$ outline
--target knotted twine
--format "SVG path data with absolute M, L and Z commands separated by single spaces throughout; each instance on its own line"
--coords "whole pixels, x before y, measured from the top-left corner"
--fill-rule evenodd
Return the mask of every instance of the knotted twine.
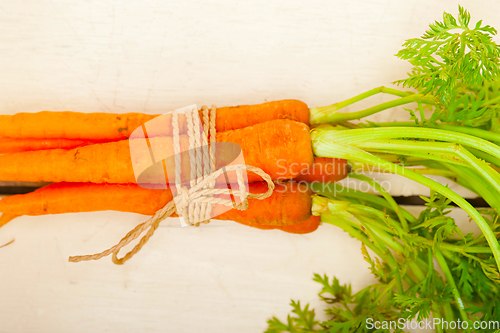
M 186 223 L 191 226 L 198 226 L 202 223 L 210 223 L 213 204 L 221 204 L 239 210 L 244 210 L 248 208 L 248 199 L 265 199 L 271 195 L 275 186 L 269 175 L 259 168 L 244 164 L 230 165 L 217 170 L 215 163 L 216 133 L 215 126 L 216 108 L 213 104 L 210 110 L 206 106 L 202 106 L 203 120 L 203 136 L 200 132 L 199 114 L 196 109 L 185 112 L 187 124 L 187 133 L 189 140 L 190 178 L 190 187 L 183 186 L 181 180 L 181 165 L 180 142 L 178 115 L 176 111 L 172 112 L 173 141 L 174 147 L 175 183 L 177 194 L 173 199 L 146 221 L 140 224 L 133 229 L 114 246 L 100 253 L 89 255 L 73 256 L 69 258 L 69 262 L 76 262 L 94 260 L 98 260 L 111 254 L 113 263 L 118 264 L 123 264 L 138 252 L 151 237 L 159 226 L 160 222 L 176 213 L 183 218 Z M 243 174 L 246 170 L 256 173 L 268 184 L 267 192 L 259 194 L 247 193 Z M 218 176 L 229 171 L 235 171 L 238 184 L 238 191 L 234 191 L 230 188 L 218 189 L 214 188 Z M 118 254 L 121 249 L 140 236 L 146 232 L 135 247 L 122 258 L 118 258 Z M 241 202 L 237 205 L 234 200 L 213 196 L 222 194 L 229 195 L 231 199 L 238 196 Z

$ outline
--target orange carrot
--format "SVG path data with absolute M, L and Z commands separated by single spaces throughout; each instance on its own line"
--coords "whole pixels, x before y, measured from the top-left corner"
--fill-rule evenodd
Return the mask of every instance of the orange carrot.
M 4 137 L 17 138 L 50 139 L 62 139 L 101 140 L 117 140 L 127 138 L 137 127 L 158 116 L 138 113 L 117 114 L 107 113 L 83 113 L 67 111 L 61 112 L 42 111 L 35 113 L 18 113 L 14 115 L 0 115 L 0 132 Z
M 0 179 L 4 181 L 59 182 L 130 183 L 136 182 L 133 170 L 129 147 L 129 140 L 86 146 L 70 150 L 57 149 L 5 154 L 0 156 Z M 236 143 L 241 147 L 246 164 L 261 168 L 274 179 L 292 179 L 300 173 L 299 167 L 313 163 L 313 156 L 308 126 L 291 120 L 274 120 L 237 130 L 217 133 L 216 141 Z M 156 137 L 149 140 L 152 147 L 156 147 L 165 157 L 173 155 L 173 146 L 172 137 Z M 149 149 L 143 149 L 138 156 L 134 156 L 134 165 L 151 159 Z M 161 175 L 153 173 L 146 177 L 143 182 L 157 183 L 160 175 L 164 180 L 163 170 Z M 188 139 L 185 134 L 180 137 L 181 151 L 188 148 Z M 189 161 L 182 159 L 183 176 L 189 176 Z M 249 171 L 248 179 L 251 183 L 262 179 Z M 166 159 L 167 168 L 173 170 L 174 159 Z M 220 161 L 225 152 L 217 150 Z
M 136 184 L 104 184 L 82 183 L 54 183 L 27 194 L 9 196 L 0 200 L 0 211 L 6 216 L 13 217 L 23 215 L 29 215 L 36 216 L 40 215 L 97 211 L 110 210 L 152 215 L 172 200 L 172 192 L 168 189 L 148 189 L 142 188 Z M 244 211 L 233 209 L 213 218 L 221 220 L 233 220 L 250 226 L 267 225 L 280 226 L 293 225 L 308 220 L 311 215 L 311 191 L 304 185 L 291 182 L 286 184 L 286 191 L 274 191 L 272 195 L 264 200 L 250 199 L 248 209 Z M 249 192 L 254 193 L 264 193 L 267 189 L 267 184 L 262 182 L 249 183 Z
M 74 139 L 76 140 L 66 139 L 41 139 L 21 138 L 17 139 L 11 138 L 0 138 L 0 154 L 21 152 L 26 151 L 42 150 L 51 149 L 71 149 L 91 144 L 100 143 L 104 142 L 97 141 Z
M 19 217 L 19 215 L 9 214 L 5 214 L 5 213 L 0 216 L 0 227 L 1 227 L 8 223 L 14 219 L 18 217 Z
M 68 183 L 62 182 L 48 185 L 26 194 L 21 194 L 4 197 L 0 201 L 0 212 L 13 215 L 27 215 L 36 216 L 41 215 L 110 210 L 135 213 L 147 215 L 151 215 L 172 200 L 172 194 L 170 190 L 158 190 L 142 188 L 136 184 L 105 184 L 83 183 Z
M 315 157 L 313 164 L 302 169 L 296 179 L 297 181 L 310 182 L 321 182 L 326 183 L 338 181 L 345 178 L 348 173 L 348 169 L 346 160 L 333 158 Z M 0 138 L 0 154 L 51 149 L 71 149 L 101 142 L 82 140 L 56 139 L 22 139 Z
M 250 225 L 253 227 L 264 230 L 275 230 L 277 229 L 286 232 L 296 234 L 303 234 L 310 233 L 314 231 L 319 227 L 320 223 L 320 216 L 311 216 L 308 220 L 296 224 L 283 226 L 263 225 Z M 247 225 L 249 225 L 238 221 L 236 222 Z
M 220 215 L 215 219 L 240 221 L 249 226 L 262 225 L 291 225 L 305 221 L 310 218 L 311 214 L 312 199 L 310 190 L 307 186 L 293 182 L 286 182 L 281 189 L 276 189 L 271 196 L 263 200 L 249 200 L 249 204 L 248 209 L 241 211 L 233 209 Z M 267 184 L 263 182 L 249 183 L 249 191 L 252 193 L 264 193 L 267 189 Z
M 301 122 L 309 126 L 309 110 L 306 104 L 297 100 L 282 100 L 253 105 L 243 105 L 231 107 L 223 107 L 217 109 L 216 126 L 217 131 L 227 131 L 242 128 L 264 122 L 279 119 L 288 119 Z
M 216 120 L 216 126 L 219 131 L 224 131 L 241 128 L 275 119 L 287 118 L 308 124 L 309 111 L 306 104 L 296 100 L 284 100 L 254 105 L 245 105 L 219 108 Z M 69 121 L 79 124 L 90 125 L 92 118 L 88 115 L 95 115 L 97 120 L 108 121 L 110 134 L 113 128 L 123 134 L 122 138 L 130 135 L 129 125 L 120 125 L 120 121 L 133 123 L 134 130 L 139 125 L 141 120 L 151 120 L 154 116 L 144 115 L 143 119 L 137 114 L 116 115 L 110 114 L 81 114 L 70 112 L 63 112 L 64 116 L 55 112 L 44 112 L 37 114 L 19 114 L 19 117 L 13 116 L 0 116 L 0 129 L 2 125 L 2 117 L 14 117 L 4 119 L 9 120 L 14 124 L 25 121 L 21 126 L 29 126 L 30 122 L 41 121 L 43 117 L 47 117 L 47 121 L 54 120 L 62 121 L 67 116 Z M 57 138 L 51 139 L 22 139 L 2 138 L 0 142 L 0 153 L 10 153 L 43 149 L 70 149 L 98 142 L 89 140 L 74 140 Z M 347 168 L 345 160 L 321 158 L 315 158 L 313 166 L 302 169 L 297 181 L 314 182 L 333 182 L 345 178 L 347 174 Z M 54 128 L 49 128 L 43 131 L 45 136 L 52 136 L 56 133 L 63 135 L 65 129 L 51 123 Z M 181 133 L 185 132 L 184 121 L 180 120 Z M 101 134 L 93 133 L 103 141 Z M 171 128 L 167 128 L 166 134 L 171 133 Z M 93 131 L 97 127 L 93 127 L 88 130 Z M 153 131 L 149 136 L 156 136 Z
M 347 162 L 345 159 L 330 158 L 322 157 L 315 157 L 313 164 L 302 169 L 299 175 L 294 179 L 298 182 L 306 182 L 310 183 L 317 182 L 325 183 L 334 182 L 344 179 L 348 174 L 349 170 Z
M 320 217 L 318 216 L 311 216 L 309 219 L 303 222 L 297 224 L 285 226 L 281 226 L 280 230 L 290 233 L 299 234 L 304 234 L 313 232 L 318 229 L 318 228 L 320 224 Z
M 128 138 L 135 129 L 159 115 L 152 115 L 136 113 L 119 114 L 105 113 L 83 113 L 67 111 L 61 112 L 42 111 L 37 113 L 20 113 L 13 115 L 0 115 L 0 132 L 2 136 L 13 138 L 62 139 L 105 140 L 116 140 Z M 223 107 L 217 109 L 216 130 L 221 132 L 251 126 L 266 121 L 278 119 L 290 119 L 309 124 L 309 111 L 307 105 L 297 100 L 283 100 L 255 105 L 245 105 L 233 107 Z M 172 135 L 172 130 L 171 126 L 164 129 L 163 135 Z M 180 116 L 179 124 L 185 123 Z M 185 128 L 181 127 L 181 133 L 185 133 Z

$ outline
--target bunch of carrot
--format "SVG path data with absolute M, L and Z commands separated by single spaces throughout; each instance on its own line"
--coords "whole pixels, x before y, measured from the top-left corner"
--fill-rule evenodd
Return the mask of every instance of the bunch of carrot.
M 37 113 L 22 113 L 11 116 L 0 115 L 0 132 L 4 137 L 0 138 L 0 173 L 1 181 L 12 181 L 49 182 L 54 183 L 27 194 L 10 196 L 0 200 L 0 226 L 17 216 L 112 210 L 152 215 L 173 199 L 170 189 L 145 189 L 136 184 L 129 147 L 129 137 L 133 131 L 157 116 L 136 113 L 120 114 L 63 112 L 45 111 Z M 319 224 L 319 217 L 311 215 L 311 190 L 301 182 L 333 182 L 346 177 L 348 171 L 346 160 L 313 157 L 309 132 L 309 108 L 303 103 L 294 99 L 261 104 L 218 108 L 216 120 L 217 142 L 233 142 L 241 147 L 246 164 L 258 167 L 278 181 L 294 180 L 299 183 L 289 182 L 281 183 L 270 197 L 262 201 L 250 200 L 246 211 L 230 210 L 216 219 L 231 220 L 262 229 L 278 229 L 293 233 L 307 233 L 316 230 Z M 267 188 L 257 175 L 249 173 L 250 193 L 263 193 Z M 171 137 L 153 137 L 155 133 L 147 133 L 151 140 L 161 140 L 165 149 L 172 149 Z M 181 125 L 181 147 L 187 146 L 186 129 Z M 182 165 L 183 175 L 189 174 L 189 162 Z M 173 129 L 165 128 L 161 135 L 171 135 Z

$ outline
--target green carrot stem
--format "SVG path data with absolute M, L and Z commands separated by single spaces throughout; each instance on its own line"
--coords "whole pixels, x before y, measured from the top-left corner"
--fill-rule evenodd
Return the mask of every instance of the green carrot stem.
M 321 220 L 322 222 L 331 224 L 340 228 L 352 236 L 360 241 L 364 244 L 375 253 L 378 257 L 387 262 L 388 262 L 391 267 L 396 270 L 399 268 L 392 266 L 394 263 L 388 259 L 383 250 L 382 250 L 377 246 L 366 236 L 356 228 L 353 226 L 353 222 L 348 218 L 336 214 L 326 213 L 322 213 L 321 216 Z M 422 274 L 416 263 L 410 262 L 407 264 L 416 271 L 415 275 L 418 279 Z M 409 275 L 405 274 L 403 278 L 409 285 L 414 285 L 416 282 Z
M 435 257 L 439 264 L 448 282 L 452 289 L 452 292 L 458 307 L 462 320 L 467 321 L 469 320 L 468 316 L 465 310 L 464 304 L 461 296 L 455 283 L 454 279 L 448 266 L 445 259 L 442 254 L 439 250 L 435 250 Z
M 426 158 L 415 156 L 405 156 L 403 161 L 402 158 L 403 156 L 390 153 L 372 153 L 376 156 L 393 163 L 403 164 L 406 166 L 418 165 L 422 165 L 422 162 L 427 162 L 428 159 Z
M 383 297 L 393 289 L 395 284 L 396 284 L 396 279 L 394 279 L 387 283 L 387 284 L 383 291 L 379 293 L 378 297 L 374 300 L 374 304 L 378 304 L 383 298 Z
M 389 193 L 379 184 L 372 179 L 366 176 L 358 174 L 351 173 L 349 178 L 354 178 L 365 182 L 369 184 L 383 196 L 396 213 L 399 219 L 404 230 L 407 232 L 409 231 L 408 224 L 405 218 L 403 213 L 401 211 L 400 207 Z
M 442 316 L 439 308 L 434 304 L 432 304 L 432 309 L 433 317 L 436 319 L 442 319 Z M 444 331 L 441 325 L 436 325 L 436 332 L 439 333 L 444 333 Z M 442 323 L 442 320 L 441 321 Z
M 404 253 L 404 248 L 402 244 L 395 240 L 393 236 L 389 233 L 383 230 L 385 228 L 381 228 L 379 224 L 376 223 L 370 219 L 365 219 L 358 216 L 358 221 L 360 218 L 363 222 L 362 226 L 366 228 L 369 227 L 379 240 L 383 242 L 384 246 L 386 246 L 396 252 L 402 254 Z M 408 264 L 414 273 L 420 280 L 423 276 L 422 268 L 427 269 L 426 263 L 419 258 L 417 258 L 416 261 L 409 261 Z
M 483 106 L 491 105 L 499 102 L 500 102 L 500 96 L 497 96 L 497 97 L 490 99 L 486 101 L 481 105 Z
M 415 148 L 413 147 L 409 147 L 413 144 L 409 141 L 401 140 L 384 140 L 385 145 L 376 150 L 375 146 L 379 144 L 377 143 L 372 144 L 372 148 L 368 150 L 368 146 L 370 143 L 365 144 L 363 143 L 359 143 L 352 145 L 362 149 L 366 146 L 366 150 L 372 153 L 378 152 L 391 153 L 397 154 L 401 156 L 405 156 L 411 153 L 412 156 L 417 156 L 423 158 L 427 158 L 427 162 L 432 160 L 435 161 L 444 162 L 448 164 L 458 165 L 470 168 L 473 167 L 467 163 L 462 159 L 458 158 L 453 150 L 446 152 L 440 152 L 437 150 L 432 150 L 430 149 L 426 151 L 420 144 L 417 144 L 417 147 L 410 152 L 405 149 L 401 149 L 408 141 L 408 148 Z M 403 142 L 405 143 L 401 146 L 397 147 L 396 144 Z M 424 162 L 419 163 L 422 165 Z M 408 166 L 405 163 L 404 166 Z
M 408 170 L 411 170 L 422 175 L 429 175 L 440 176 L 445 177 L 449 179 L 454 179 L 456 176 L 452 171 L 440 169 L 426 168 L 412 168 Z
M 495 132 L 485 130 L 477 128 L 448 124 L 438 123 L 434 124 L 428 123 L 430 124 L 426 124 L 426 127 L 431 127 L 461 133 L 467 134 L 498 143 L 500 143 L 500 134 Z M 378 127 L 420 127 L 421 125 L 411 121 L 407 122 L 385 122 L 371 123 L 369 124 Z
M 394 267 L 393 270 L 395 276 L 398 292 L 402 295 L 404 292 L 402 281 L 401 277 L 399 273 L 399 268 L 396 260 L 385 244 L 387 244 L 387 239 L 381 239 L 378 232 L 371 228 L 369 224 L 364 223 L 365 228 L 365 232 L 370 235 L 373 240 L 378 244 L 380 249 L 384 252 L 385 256 L 390 264 Z
M 473 148 L 470 148 L 469 146 L 468 150 L 477 157 L 484 160 L 489 163 L 497 167 L 497 172 L 500 166 L 500 159 Z
M 341 198 L 341 201 L 344 197 L 350 201 L 354 200 L 358 201 L 362 201 L 373 206 L 374 204 L 378 208 L 386 209 L 395 213 L 391 205 L 385 200 L 375 195 L 363 192 L 346 187 L 333 183 L 327 184 L 317 183 L 310 184 L 311 189 L 321 195 L 332 198 Z M 416 220 L 414 216 L 402 207 L 398 207 L 404 216 L 407 221 L 413 222 Z M 314 197 L 313 200 L 314 203 Z
M 326 132 L 330 139 L 338 143 L 352 144 L 362 142 L 386 139 L 413 138 L 436 140 L 459 144 L 477 149 L 500 159 L 500 147 L 486 140 L 473 136 L 465 134 L 461 134 L 446 130 L 431 128 L 392 127 L 384 128 L 369 128 L 342 130 L 338 130 L 334 127 L 326 129 L 315 129 L 316 132 Z
M 453 310 L 450 303 L 443 305 L 443 310 L 445 319 L 449 322 L 451 322 L 455 321 L 455 316 L 453 312 Z M 456 329 L 453 329 L 452 332 L 456 332 Z M 441 325 L 438 326 L 441 327 Z
M 357 230 L 351 226 L 351 222 L 347 219 L 343 217 L 340 217 L 336 214 L 331 214 L 325 213 L 321 215 L 321 221 L 327 223 L 334 225 L 340 228 L 352 236 L 360 241 L 364 244 L 378 256 L 384 260 L 386 259 L 383 252 L 367 237 Z
M 337 123 L 345 121 L 360 119 L 367 116 L 395 107 L 415 102 L 420 102 L 425 104 L 434 105 L 435 103 L 434 98 L 420 94 L 407 94 L 406 96 L 387 102 L 362 110 L 354 112 L 338 112 L 338 110 L 370 96 L 374 95 L 374 93 L 370 94 L 367 92 L 345 101 L 327 107 L 317 108 L 310 108 L 310 121 L 311 125 L 316 125 L 328 123 Z
M 458 265 L 460 264 L 462 260 L 466 260 L 467 259 L 460 258 L 446 250 L 442 249 L 441 253 L 448 259 Z M 492 284 L 491 286 L 495 293 L 498 289 L 499 285 L 497 284 Z M 468 270 L 470 274 L 474 274 L 474 268 L 469 266 Z M 470 258 L 477 261 L 477 257 L 466 255 L 465 256 L 465 257 Z
M 495 235 L 488 224 L 477 210 L 463 198 L 445 186 L 430 179 L 398 165 L 383 160 L 369 153 L 345 144 L 337 143 L 327 134 L 333 131 L 322 131 L 314 130 L 312 134 L 313 142 L 313 149 L 316 156 L 342 158 L 359 162 L 376 165 L 381 168 L 415 181 L 447 197 L 467 212 L 472 219 L 477 223 L 492 250 L 497 266 L 500 267 L 500 245 L 497 240 Z M 348 130 L 352 132 L 357 130 Z
M 471 170 L 465 168 L 460 166 L 447 165 L 448 168 L 458 176 L 459 183 L 482 197 L 492 208 L 497 208 L 500 212 L 500 198 L 494 187 L 475 172 L 471 172 Z
M 378 151 L 382 150 L 391 151 L 397 151 L 402 154 L 411 154 L 414 152 L 426 153 L 431 157 L 437 156 L 438 159 L 443 159 L 441 158 L 447 156 L 446 162 L 457 162 L 456 159 L 458 158 L 470 165 L 476 170 L 478 175 L 482 177 L 494 187 L 499 194 L 500 192 L 500 174 L 483 161 L 478 159 L 466 149 L 458 145 L 436 142 L 423 142 L 419 141 L 415 142 L 400 140 L 381 140 L 377 141 L 355 143 L 354 146 L 370 151 Z M 450 155 L 442 154 L 446 153 Z

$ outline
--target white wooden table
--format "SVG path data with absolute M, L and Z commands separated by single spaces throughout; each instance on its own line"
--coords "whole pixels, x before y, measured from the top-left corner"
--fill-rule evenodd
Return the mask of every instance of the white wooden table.
M 410 66 L 394 57 L 405 39 L 420 36 L 431 22 L 441 18 L 444 10 L 457 14 L 457 1 L 414 0 L 314 1 L 206 1 L 192 0 L 173 2 L 156 0 L 126 1 L 0 0 L 0 112 L 5 115 L 23 111 L 56 110 L 160 113 L 191 104 L 237 105 L 289 98 L 299 99 L 311 106 L 327 105 L 403 77 Z M 317 232 L 307 235 L 292 235 L 277 231 L 260 231 L 230 222 L 215 222 L 202 228 L 180 228 L 176 223 L 164 223 L 140 254 L 123 266 L 114 266 L 109 259 L 72 265 L 66 261 L 69 255 L 98 252 L 112 245 L 146 216 L 112 212 L 22 217 L 0 229 L 0 244 L 16 239 L 13 244 L 0 249 L 0 332 L 262 332 L 272 315 L 285 319 L 291 298 L 312 303 L 321 319 L 323 308 L 316 296 L 320 285 L 312 281 L 313 273 L 334 275 L 357 290 L 372 281 L 356 240 L 330 225 L 322 225 Z M 500 29 L 500 16 L 495 12 L 496 1 L 460 1 L 471 12 L 473 21 L 482 20 Z M 412 194 L 423 191 L 404 181 L 395 181 L 391 190 L 395 194 Z M 379 116 L 387 120 L 407 117 L 403 110 Z M 370 103 L 384 101 L 378 95 Z

